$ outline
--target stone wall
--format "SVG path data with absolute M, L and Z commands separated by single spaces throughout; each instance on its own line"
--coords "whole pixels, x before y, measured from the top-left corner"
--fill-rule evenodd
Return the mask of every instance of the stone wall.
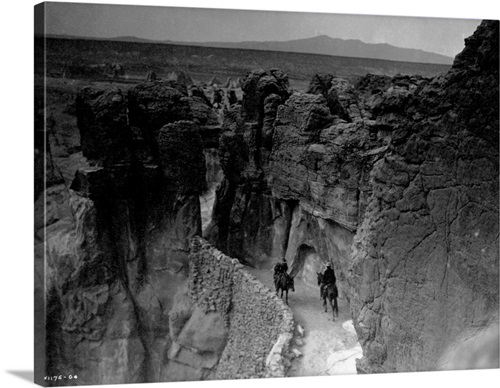
M 240 262 L 225 255 L 197 236 L 192 240 L 189 268 L 189 279 L 187 288 L 181 291 L 170 315 L 170 325 L 173 344 L 169 353 L 170 364 L 166 367 L 170 373 L 176 373 L 180 379 L 189 373 L 203 379 L 224 379 L 278 377 L 284 377 L 291 353 L 287 350 L 293 336 L 294 324 L 292 312 L 275 293 L 262 284 L 244 269 Z

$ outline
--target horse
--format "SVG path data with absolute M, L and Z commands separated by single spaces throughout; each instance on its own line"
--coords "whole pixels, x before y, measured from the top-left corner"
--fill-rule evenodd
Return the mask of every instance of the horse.
M 332 309 L 332 314 L 334 322 L 336 316 L 338 319 L 338 305 L 337 301 L 338 295 L 338 290 L 336 284 L 327 284 L 324 289 L 321 297 L 323 300 L 323 307 L 325 308 L 325 312 L 327 312 L 327 304 L 326 299 L 328 298 L 330 304 Z M 323 273 L 317 273 L 317 280 L 320 287 L 323 283 Z
M 284 290 L 285 292 L 286 299 L 285 299 L 287 306 L 288 304 L 288 290 L 295 291 L 294 286 L 294 278 L 289 275 L 288 273 L 284 272 L 282 273 L 277 275 L 275 279 L 274 278 L 274 283 L 276 291 L 277 296 L 279 292 L 280 289 L 281 293 L 280 297 L 283 298 L 283 294 Z

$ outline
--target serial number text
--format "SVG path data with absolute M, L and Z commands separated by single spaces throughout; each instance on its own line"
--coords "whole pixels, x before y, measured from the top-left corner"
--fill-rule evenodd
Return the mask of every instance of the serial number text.
M 78 376 L 76 375 L 55 375 L 53 376 L 45 376 L 44 379 L 46 381 L 67 380 L 66 379 L 72 380 L 73 379 L 78 379 Z

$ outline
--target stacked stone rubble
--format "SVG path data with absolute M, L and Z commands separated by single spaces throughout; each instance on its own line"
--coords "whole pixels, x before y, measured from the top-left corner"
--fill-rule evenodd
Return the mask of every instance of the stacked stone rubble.
M 171 315 L 171 320 L 187 322 L 183 325 L 179 324 L 178 335 L 174 340 L 175 345 L 195 321 L 216 316 L 221 319 L 209 318 L 213 324 L 210 328 L 209 332 L 224 333 L 212 342 L 212 351 L 221 356 L 217 364 L 199 372 L 212 378 L 223 379 L 255 378 L 262 377 L 284 377 L 291 356 L 289 349 L 294 327 L 292 312 L 275 293 L 263 285 L 245 270 L 238 260 L 228 257 L 200 238 L 194 238 L 191 246 L 189 286 L 185 293 L 191 297 L 193 315 L 179 319 L 180 314 Z M 171 368 L 196 368 L 195 363 L 187 364 L 173 356 Z M 210 353 L 205 349 L 198 349 L 198 353 L 210 357 Z M 173 311 L 182 310 L 179 304 Z M 194 315 L 199 310 L 199 316 Z

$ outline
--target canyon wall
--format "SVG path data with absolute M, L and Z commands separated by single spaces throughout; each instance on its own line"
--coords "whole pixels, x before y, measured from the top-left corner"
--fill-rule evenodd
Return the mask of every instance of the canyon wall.
M 149 82 L 124 91 L 112 86 L 104 89 L 86 87 L 78 93 L 75 106 L 83 156 L 73 168 L 76 172 L 70 181 L 59 180 L 57 185 L 52 185 L 37 199 L 36 208 L 40 216 L 36 225 L 38 262 L 46 264 L 37 266 L 45 283 L 47 360 L 44 375 L 59 375 L 64 369 L 78 375 L 78 384 L 93 384 L 159 381 L 171 343 L 169 335 L 168 314 L 173 304 L 173 293 L 185 282 L 188 272 L 189 239 L 201 233 L 200 195 L 207 191 L 203 133 L 212 131 L 200 125 L 200 120 L 193 117 L 190 98 L 185 86 L 172 82 Z
M 472 36 L 448 73 L 433 79 L 416 76 L 385 77 L 369 75 L 361 78 L 355 85 L 326 73 L 314 76 L 307 94 L 289 90 L 286 75 L 276 70 L 251 72 L 243 84 L 244 103 L 226 114 L 220 141 L 220 153 L 224 179 L 217 192 L 212 222 L 205 236 L 221 250 L 254 267 L 270 267 L 281 255 L 287 258 L 291 272 L 310 284 L 315 284 L 315 273 L 331 262 L 339 280 L 339 291 L 350 302 L 352 317 L 365 355 L 357 364 L 358 372 L 384 372 L 434 370 L 440 355 L 472 327 L 481 327 L 498 318 L 498 171 L 498 22 L 484 21 Z
M 311 285 L 316 285 L 316 272 L 322 271 L 327 262 L 331 263 L 337 275 L 341 295 L 349 299 L 347 279 L 353 237 L 364 216 L 366 200 L 371 194 L 370 171 L 387 150 L 390 139 L 386 124 L 381 125 L 372 119 L 372 114 L 347 81 L 327 75 L 315 75 L 308 93 L 300 93 L 290 90 L 286 75 L 277 70 L 250 72 L 242 86 L 244 93 L 242 106 L 235 107 L 225 114 L 220 140 L 219 152 L 224 178 L 217 191 L 212 221 L 205 232 L 205 237 L 219 249 L 253 267 L 269 268 L 282 256 L 286 257 L 293 275 L 298 276 Z
M 352 289 L 351 306 L 357 332 L 364 350 L 364 357 L 357 367 L 362 372 L 432 370 L 444 349 L 460 339 L 463 333 L 473 327 L 481 327 L 492 319 L 498 320 L 499 287 L 498 214 L 499 165 L 498 152 L 499 111 L 498 76 L 498 22 L 482 22 L 473 36 L 466 40 L 466 49 L 456 57 L 452 70 L 405 98 L 386 99 L 378 105 L 376 121 L 392 128 L 392 142 L 384 158 L 377 162 L 371 173 L 372 195 L 367 202 L 366 216 L 355 237 L 349 279 Z
M 222 178 L 217 150 L 220 128 L 215 123 L 212 109 L 199 97 L 189 96 L 185 86 L 174 82 L 155 81 L 137 85 L 125 91 L 115 87 L 86 87 L 79 92 L 74 105 L 80 137 L 81 155 L 50 170 L 54 177 L 40 190 L 36 205 L 36 272 L 40 279 L 38 293 L 40 305 L 46 308 L 37 315 L 38 328 L 45 333 L 46 354 L 40 354 L 38 373 L 43 376 L 60 375 L 62 370 L 70 370 L 80 384 L 99 384 L 267 377 L 283 377 L 293 355 L 288 349 L 294 327 L 292 313 L 275 294 L 242 269 L 242 264 L 218 251 L 202 240 L 193 238 L 202 234 L 202 209 L 200 205 Z M 45 158 L 52 162 L 50 149 Z

